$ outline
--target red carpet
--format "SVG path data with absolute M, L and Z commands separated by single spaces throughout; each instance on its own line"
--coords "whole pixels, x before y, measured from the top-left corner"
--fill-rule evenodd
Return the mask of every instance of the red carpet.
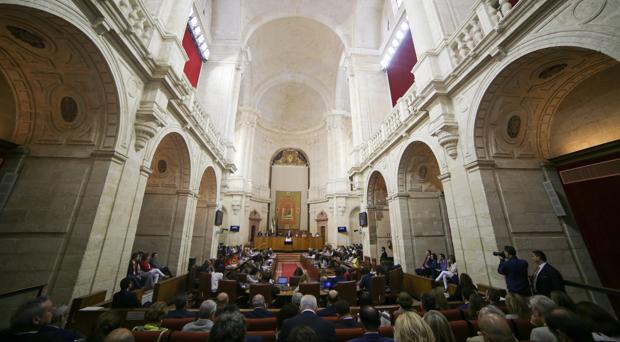
M 293 274 L 295 270 L 298 265 L 298 263 L 294 262 L 284 262 L 278 264 L 278 268 L 280 269 L 280 276 L 285 277 L 291 277 Z

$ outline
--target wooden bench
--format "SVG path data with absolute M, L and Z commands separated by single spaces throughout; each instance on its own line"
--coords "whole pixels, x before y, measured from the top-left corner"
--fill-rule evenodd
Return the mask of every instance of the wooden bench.
M 429 278 L 407 273 L 403 273 L 403 280 L 402 289 L 410 294 L 415 298 L 420 299 L 422 294 L 431 292 L 433 288 L 433 280 Z
M 152 303 L 162 301 L 168 304 L 172 304 L 177 296 L 181 293 L 185 292 L 187 288 L 187 274 L 179 276 L 164 280 L 156 284 L 155 284 Z
M 491 286 L 484 284 L 480 284 L 479 282 L 477 285 L 478 291 L 482 294 L 486 294 L 487 290 L 490 289 L 495 289 L 499 291 L 500 292 L 500 296 L 505 298 L 507 293 L 508 292 L 504 289 Z

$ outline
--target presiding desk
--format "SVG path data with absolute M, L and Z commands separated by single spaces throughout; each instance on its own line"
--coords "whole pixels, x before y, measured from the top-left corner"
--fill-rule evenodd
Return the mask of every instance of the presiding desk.
M 275 251 L 306 251 L 310 248 L 315 249 L 322 249 L 324 245 L 324 237 L 293 237 L 289 238 L 291 243 L 285 243 L 286 237 L 276 237 L 254 236 L 254 247 L 258 249 L 264 249 L 271 248 Z

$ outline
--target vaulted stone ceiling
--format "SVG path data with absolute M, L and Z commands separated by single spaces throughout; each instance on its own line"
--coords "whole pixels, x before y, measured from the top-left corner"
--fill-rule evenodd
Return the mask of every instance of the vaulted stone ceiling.
M 300 17 L 288 17 L 271 21 L 258 28 L 250 38 L 248 44 L 252 56 L 251 75 L 251 84 L 253 103 L 262 114 L 261 123 L 269 127 L 290 131 L 298 131 L 320 126 L 326 111 L 333 109 L 338 67 L 343 49 L 343 45 L 339 37 L 328 27 L 314 20 Z

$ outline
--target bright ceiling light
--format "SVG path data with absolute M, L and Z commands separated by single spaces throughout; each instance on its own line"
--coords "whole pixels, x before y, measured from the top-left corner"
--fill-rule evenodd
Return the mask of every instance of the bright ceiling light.
M 205 37 L 202 35 L 201 35 L 196 38 L 196 42 L 200 45 L 201 44 L 205 41 Z
M 194 35 L 196 36 L 200 35 L 202 30 L 201 30 L 200 26 L 195 26 L 197 27 L 194 27 L 192 31 L 193 31 Z
M 198 22 L 198 21 L 197 17 L 191 17 L 189 21 L 190 26 L 193 28 L 197 26 Z
M 409 28 L 409 26 L 406 21 L 403 21 L 400 26 L 401 31 L 406 32 Z
M 399 30 L 400 31 L 397 31 L 395 35 L 396 39 L 401 40 L 404 38 L 405 33 L 403 31 Z
M 194 14 L 193 8 L 190 9 L 190 13 L 188 21 L 188 25 L 193 38 L 196 45 L 201 55 L 201 58 L 205 61 L 207 60 L 210 54 L 206 40 L 206 38 L 200 25 L 198 18 Z
M 395 53 L 396 49 L 392 46 L 391 45 L 388 49 L 388 51 L 387 51 L 389 55 L 393 55 Z
M 380 64 L 382 68 L 382 69 L 386 69 L 389 63 L 388 61 L 382 60 L 380 63 Z
M 391 43 L 391 47 L 392 45 L 395 49 L 396 48 L 400 45 L 400 43 L 397 39 L 393 39 Z

